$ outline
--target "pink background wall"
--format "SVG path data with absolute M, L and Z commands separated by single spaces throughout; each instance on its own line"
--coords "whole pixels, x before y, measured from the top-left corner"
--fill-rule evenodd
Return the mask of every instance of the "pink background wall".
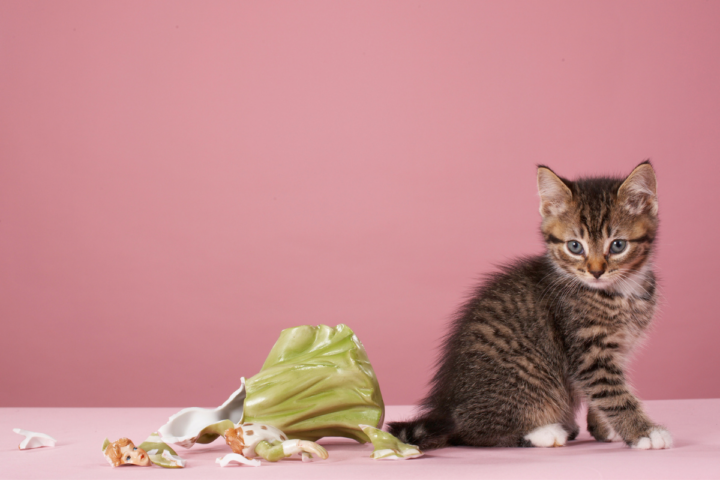
M 447 320 L 481 273 L 512 257 L 541 251 L 535 163 L 546 163 L 563 175 L 627 173 L 644 158 L 652 157 L 658 173 L 662 226 L 657 263 L 664 291 L 664 305 L 648 344 L 637 356 L 631 376 L 643 399 L 720 397 L 718 323 L 720 119 L 720 2 L 596 2 L 364 1 L 355 2 L 5 1 L 0 11 L 0 406 L 215 406 L 237 387 L 239 376 L 256 374 L 282 328 L 303 324 L 349 324 L 365 344 L 388 404 L 413 403 L 423 396 Z

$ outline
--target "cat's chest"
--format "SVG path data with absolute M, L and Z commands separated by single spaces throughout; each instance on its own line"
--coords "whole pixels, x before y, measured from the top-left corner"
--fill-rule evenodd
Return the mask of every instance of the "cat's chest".
M 655 301 L 654 296 L 640 297 L 629 295 L 618 295 L 612 296 L 599 292 L 587 292 L 583 295 L 579 295 L 569 309 L 570 321 L 583 337 L 590 335 L 606 337 L 606 340 L 624 346 L 623 350 L 629 350 L 641 338 L 651 322 L 654 313 Z

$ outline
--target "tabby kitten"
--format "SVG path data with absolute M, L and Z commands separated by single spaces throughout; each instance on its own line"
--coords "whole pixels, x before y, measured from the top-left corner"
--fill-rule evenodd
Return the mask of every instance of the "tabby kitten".
M 626 357 L 650 325 L 657 300 L 655 278 L 652 268 L 652 249 L 658 225 L 655 172 L 649 162 L 643 162 L 626 179 L 606 178 L 584 178 L 570 182 L 543 165 L 538 168 L 538 188 L 540 196 L 541 230 L 547 246 L 545 255 L 521 259 L 489 277 L 458 313 L 444 344 L 444 351 L 428 397 L 423 402 L 420 417 L 412 421 L 390 423 L 390 431 L 404 441 L 426 449 L 453 445 L 559 447 L 576 437 L 580 429 L 573 418 L 581 400 L 588 403 L 587 428 L 597 441 L 623 440 L 629 446 L 641 449 L 668 449 L 672 443 L 670 433 L 650 420 L 625 380 Z

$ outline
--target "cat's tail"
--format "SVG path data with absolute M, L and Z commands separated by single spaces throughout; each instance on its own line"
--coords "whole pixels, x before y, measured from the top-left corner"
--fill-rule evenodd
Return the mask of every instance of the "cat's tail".
M 442 448 L 450 445 L 450 439 L 454 430 L 454 424 L 450 418 L 443 418 L 427 416 L 410 421 L 400 422 L 390 422 L 388 425 L 388 431 L 403 442 L 417 446 L 421 450 L 426 450 Z

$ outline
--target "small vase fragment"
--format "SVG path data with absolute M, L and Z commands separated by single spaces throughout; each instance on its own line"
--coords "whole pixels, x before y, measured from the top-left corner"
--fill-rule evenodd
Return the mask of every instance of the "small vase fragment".
M 371 457 L 374 459 L 383 459 L 402 460 L 419 457 L 425 455 L 415 445 L 405 444 L 391 434 L 368 425 L 359 425 L 363 432 L 368 436 L 374 447 L 373 453 Z
M 30 449 L 42 447 L 54 447 L 56 444 L 56 440 L 48 435 L 42 433 L 29 431 L 17 428 L 13 429 L 13 431 L 18 434 L 26 436 L 19 445 L 20 450 Z
M 127 438 L 121 438 L 115 442 L 111 442 L 106 438 L 102 446 L 103 455 L 112 467 L 124 465 L 151 466 L 151 461 L 147 452 L 143 449 L 135 446 L 133 442 Z

